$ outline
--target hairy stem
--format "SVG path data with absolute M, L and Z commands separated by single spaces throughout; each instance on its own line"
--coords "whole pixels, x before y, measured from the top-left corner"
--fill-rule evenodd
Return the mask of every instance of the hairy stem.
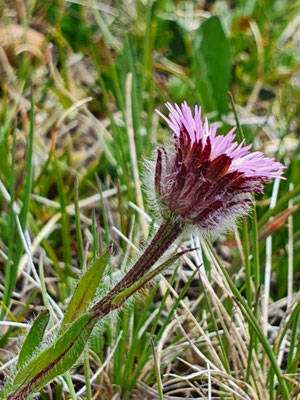
M 102 318 L 114 309 L 121 305 L 116 306 L 111 303 L 117 294 L 128 288 L 150 270 L 152 266 L 156 263 L 183 231 L 183 225 L 181 221 L 169 219 L 162 224 L 143 253 L 128 272 L 112 290 L 89 311 L 92 312 L 96 312 L 99 318 Z

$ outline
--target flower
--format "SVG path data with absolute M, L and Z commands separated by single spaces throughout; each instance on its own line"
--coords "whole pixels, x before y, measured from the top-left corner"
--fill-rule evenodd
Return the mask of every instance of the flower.
M 262 193 L 264 184 L 272 178 L 282 178 L 283 165 L 272 158 L 267 158 L 260 152 L 249 152 L 252 145 L 244 146 L 244 140 L 239 144 L 235 139 L 234 128 L 225 135 L 217 135 L 217 124 L 210 126 L 207 119 L 201 120 L 201 107 L 195 106 L 194 117 L 189 106 L 185 102 L 180 106 L 167 103 L 166 106 L 169 111 L 169 119 L 156 110 L 159 115 L 165 120 L 173 132 L 173 145 L 158 148 L 156 153 L 154 188 L 151 192 L 155 193 L 154 198 L 164 219 L 168 219 L 172 216 L 179 218 L 183 225 L 187 224 L 197 226 L 204 233 L 214 234 L 234 226 L 235 220 L 249 212 L 252 202 L 252 194 Z
M 121 305 L 113 300 L 123 291 L 123 298 L 125 302 L 128 288 L 141 288 L 144 284 L 140 279 L 145 278 L 159 259 L 163 256 L 189 225 L 198 227 L 202 233 L 211 234 L 222 231 L 227 228 L 232 228 L 236 218 L 247 214 L 252 206 L 252 193 L 261 193 L 263 189 L 263 184 L 276 177 L 281 177 L 284 166 L 280 163 L 270 158 L 265 158 L 261 152 L 248 153 L 252 145 L 244 146 L 244 141 L 240 144 L 235 141 L 234 128 L 226 136 L 220 135 L 216 136 L 217 130 L 217 125 L 210 126 L 207 119 L 203 122 L 201 118 L 201 109 L 196 106 L 194 116 L 185 101 L 181 106 L 166 104 L 169 111 L 169 119 L 157 111 L 165 120 L 174 133 L 171 145 L 166 145 L 157 149 L 155 163 L 148 162 L 147 188 L 149 196 L 156 206 L 163 220 L 150 242 L 141 255 L 125 275 L 106 296 L 99 301 L 89 312 L 95 312 L 100 319 Z

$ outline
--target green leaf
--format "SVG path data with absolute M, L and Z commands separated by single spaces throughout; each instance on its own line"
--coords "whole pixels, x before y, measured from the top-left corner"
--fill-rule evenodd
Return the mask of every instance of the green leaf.
M 94 326 L 97 321 L 94 314 L 87 314 L 77 319 L 61 337 L 50 347 L 41 353 L 19 372 L 14 380 L 12 392 L 7 398 L 7 400 L 25 399 L 28 396 L 38 391 L 55 378 L 69 370 L 76 362 L 83 351 L 89 337 Z
M 282 394 L 283 400 L 289 400 L 290 398 L 287 385 L 279 365 L 278 365 L 276 357 L 267 339 L 261 329 L 258 321 L 252 311 L 235 285 L 231 279 L 228 273 L 222 264 L 219 260 L 211 244 L 206 239 L 206 244 L 214 260 L 222 272 L 227 282 L 235 297 L 232 297 L 232 299 L 239 307 L 245 316 L 259 340 L 269 358 L 271 365 L 272 363 L 273 370 L 277 376 L 278 380 L 278 384 Z
M 57 186 L 58 190 L 61 209 L 60 208 L 61 213 L 61 217 L 62 229 L 61 233 L 62 235 L 62 240 L 64 252 L 63 251 L 64 257 L 65 267 L 67 276 L 71 276 L 70 266 L 72 261 L 71 251 L 70 226 L 69 216 L 66 209 L 67 196 L 66 195 L 66 187 L 64 184 L 62 173 L 56 156 L 54 156 L 54 165 L 57 178 Z M 66 284 L 68 289 L 70 290 L 68 280 L 66 280 Z
M 165 16 L 161 16 L 156 18 L 156 23 L 157 25 L 155 39 L 155 50 L 162 50 L 164 53 L 167 47 L 168 51 L 168 57 L 171 61 L 181 65 L 186 63 L 187 57 L 187 48 L 185 39 L 183 34 L 183 30 L 179 23 L 176 20 L 175 22 L 172 13 Z
M 92 31 L 89 25 L 85 23 L 84 16 L 84 7 L 77 4 L 71 4 L 63 15 L 62 20 L 61 18 L 60 28 L 63 35 L 75 52 L 77 52 L 81 49 L 86 49 L 91 42 Z
M 201 24 L 200 28 L 198 29 L 194 43 L 194 53 L 193 66 L 194 74 L 197 79 L 197 86 L 206 93 L 200 93 L 203 103 L 205 111 L 212 111 L 213 101 L 220 114 L 225 114 L 228 110 L 228 102 L 227 93 L 229 89 L 230 59 L 230 54 L 228 41 L 218 16 L 213 16 Z
M 49 320 L 49 312 L 50 311 L 46 310 L 39 315 L 35 320 L 21 348 L 17 364 L 18 369 L 24 365 L 33 355 L 36 349 L 38 348 L 42 341 L 45 330 Z
M 33 166 L 33 153 L 34 131 L 34 110 L 33 95 L 31 91 L 30 122 L 27 154 L 26 175 L 25 188 L 23 200 L 23 205 L 20 214 L 20 222 L 23 233 L 26 229 L 29 210 L 29 206 L 32 186 Z M 9 306 L 13 290 L 15 289 L 18 269 L 18 267 L 23 251 L 23 243 L 19 234 L 16 240 L 16 246 L 11 257 L 13 258 L 11 265 L 9 257 L 7 264 L 5 280 L 5 287 L 3 297 L 3 303 L 8 306 Z M 14 167 L 15 159 L 14 161 L 15 143 L 15 138 L 14 140 L 12 150 L 12 163 L 11 184 L 14 185 L 15 176 Z M 13 208 L 12 208 L 10 213 L 11 221 L 11 234 L 13 234 L 14 228 L 14 224 L 13 220 L 15 219 Z M 11 191 L 11 207 L 13 207 L 14 198 L 14 189 L 12 186 Z M 11 243 L 10 247 L 15 245 L 14 239 Z M 1 318 L 4 316 L 2 309 Z
M 60 336 L 67 328 L 67 326 L 84 313 L 86 312 L 89 306 L 95 295 L 97 289 L 102 278 L 104 272 L 109 260 L 110 250 L 109 246 L 92 265 L 83 276 L 79 282 L 75 290 L 71 300 L 67 309 L 64 316 L 59 333 Z

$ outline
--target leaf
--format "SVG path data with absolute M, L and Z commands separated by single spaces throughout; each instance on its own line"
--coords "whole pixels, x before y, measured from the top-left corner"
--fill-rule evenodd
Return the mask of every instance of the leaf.
M 42 341 L 45 330 L 49 320 L 49 312 L 50 311 L 46 310 L 39 315 L 34 321 L 30 330 L 23 344 L 18 358 L 17 367 L 18 369 L 24 365 L 33 355 L 36 349 L 38 348 Z
M 71 46 L 76 53 L 81 49 L 86 49 L 91 43 L 92 36 L 92 31 L 88 24 L 84 21 L 83 17 L 84 13 L 84 7 L 77 4 L 71 4 L 68 8 L 63 14 L 60 25 L 61 32 L 63 36 Z
M 200 93 L 206 111 L 213 111 L 212 104 L 214 103 L 220 114 L 225 114 L 228 110 L 228 102 L 227 93 L 229 89 L 230 59 L 230 54 L 228 41 L 218 16 L 213 16 L 201 24 L 196 34 L 197 35 L 194 42 L 193 63 L 194 74 L 197 79 L 197 87 L 206 93 Z
M 22 208 L 20 214 L 20 222 L 23 233 L 26 229 L 29 212 L 29 207 L 32 188 L 33 164 L 33 153 L 34 131 L 34 109 L 33 94 L 31 91 L 30 112 L 30 118 L 29 133 L 27 153 L 26 174 L 23 202 Z M 11 299 L 12 293 L 15 288 L 19 263 L 24 249 L 21 237 L 18 234 L 16 241 L 12 240 L 11 246 L 15 245 L 11 260 L 8 257 L 5 279 L 5 287 L 3 295 L 3 303 L 9 306 Z M 13 203 L 14 199 L 14 190 L 13 187 L 10 193 L 11 197 L 11 231 L 12 236 L 13 234 L 14 219 L 15 220 Z M 14 155 L 12 155 L 12 167 L 11 182 L 14 186 L 15 173 L 14 168 Z M 15 144 L 13 144 L 13 154 L 15 150 L 14 149 Z M 3 311 L 0 317 L 3 318 Z M 8 242 L 11 243 L 11 237 Z M 13 263 L 10 265 L 10 261 Z
M 118 308 L 129 298 L 135 293 L 142 288 L 156 276 L 162 272 L 162 271 L 168 267 L 179 258 L 183 255 L 189 252 L 196 250 L 197 249 L 187 249 L 176 254 L 169 258 L 168 260 L 161 264 L 156 268 L 152 270 L 145 275 L 128 288 L 127 288 L 120 293 L 116 295 L 112 301 L 113 308 Z
M 156 28 L 155 43 L 155 50 L 162 50 L 164 53 L 167 48 L 168 57 L 172 62 L 183 65 L 182 64 L 186 63 L 187 55 L 187 51 L 186 42 L 183 34 L 183 30 L 179 23 L 173 19 L 172 13 L 167 15 L 161 16 L 156 18 L 156 22 L 157 26 Z
M 72 261 L 71 252 L 70 226 L 69 215 L 67 212 L 66 207 L 67 198 L 66 191 L 66 187 L 63 180 L 62 172 L 57 159 L 54 154 L 54 163 L 55 171 L 57 179 L 57 185 L 60 203 L 60 207 L 62 228 L 61 233 L 62 237 L 62 241 L 64 252 L 63 251 L 64 256 L 65 268 L 67 276 L 71 276 L 70 266 Z M 66 280 L 66 285 L 69 291 L 68 278 Z
M 67 328 L 67 326 L 80 316 L 87 311 L 88 307 L 93 299 L 102 277 L 109 260 L 110 250 L 109 246 L 92 265 L 82 277 L 79 282 L 73 294 L 72 298 L 66 311 L 61 326 L 60 330 L 58 335 L 61 335 Z
M 14 380 L 12 392 L 7 398 L 7 400 L 18 400 L 27 398 L 27 396 L 36 392 L 42 388 L 56 377 L 68 371 L 76 362 L 83 351 L 89 337 L 94 326 L 97 321 L 94 314 L 87 314 L 77 319 L 61 337 L 50 347 L 41 353 L 19 372 Z
M 277 376 L 280 389 L 282 393 L 282 398 L 285 400 L 289 400 L 290 398 L 286 382 L 283 376 L 282 371 L 279 366 L 275 355 L 267 339 L 262 331 L 259 323 L 256 317 L 241 294 L 230 277 L 227 271 L 222 264 L 218 258 L 211 244 L 206 240 L 205 242 L 214 261 L 217 264 L 225 278 L 233 294 L 232 299 L 235 303 L 241 310 L 245 316 L 248 322 L 251 326 L 255 332 L 260 342 L 269 358 L 271 365 L 272 363 L 273 370 Z
M 263 226 L 262 227 L 259 232 L 259 240 L 264 240 L 267 236 L 272 235 L 272 234 L 283 226 L 290 215 L 294 214 L 298 209 L 300 205 L 296 205 L 294 206 L 289 208 L 283 211 L 278 214 L 272 219 L 269 221 Z

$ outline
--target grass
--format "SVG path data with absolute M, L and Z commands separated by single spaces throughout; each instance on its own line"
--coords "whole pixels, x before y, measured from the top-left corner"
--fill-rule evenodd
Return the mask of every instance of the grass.
M 40 399 L 173 399 L 188 398 L 211 399 L 297 399 L 299 395 L 299 364 L 300 358 L 299 317 L 300 216 L 296 206 L 300 200 L 299 163 L 299 117 L 300 105 L 299 72 L 299 2 L 261 0 L 257 1 L 175 2 L 168 0 L 126 2 L 21 0 L 17 2 L 0 2 L 0 75 L 0 291 L 1 295 L 0 380 L 10 377 L 19 347 L 19 338 L 35 316 L 46 309 L 51 315 L 46 337 L 49 342 L 69 303 L 77 280 L 108 245 L 113 244 L 114 251 L 101 295 L 119 278 L 151 236 L 155 226 L 142 182 L 143 159 L 150 156 L 155 146 L 166 141 L 170 133 L 154 112 L 155 107 L 162 110 L 165 101 L 200 103 L 211 121 L 217 121 L 223 133 L 236 123 L 246 142 L 287 165 L 285 180 L 268 185 L 249 218 L 241 221 L 239 230 L 207 241 L 195 235 L 184 237 L 178 245 L 182 250 L 190 247 L 199 249 L 182 257 L 157 281 L 96 329 L 78 365 L 40 391 Z M 16 24 L 22 31 L 19 41 L 11 38 Z

